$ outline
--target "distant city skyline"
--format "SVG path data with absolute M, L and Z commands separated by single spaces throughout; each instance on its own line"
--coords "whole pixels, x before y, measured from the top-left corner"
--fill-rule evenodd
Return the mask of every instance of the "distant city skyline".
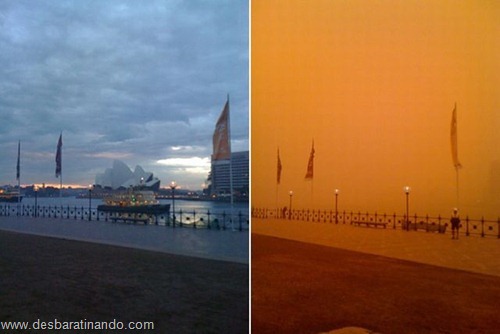
M 93 183 L 96 175 L 111 167 L 116 158 L 133 168 L 138 164 L 159 178 L 164 188 L 173 180 L 184 189 L 201 189 L 209 173 L 213 130 L 229 94 L 230 102 L 232 151 L 249 151 L 248 40 L 248 1 L 189 2 L 152 0 L 146 2 L 110 1 L 89 3 L 80 1 L 66 3 L 55 1 L 3 1 L 0 5 L 0 59 L 1 63 L 0 104 L 3 119 L 0 125 L 0 184 L 16 185 L 17 142 L 21 140 L 20 176 L 22 185 L 38 184 L 59 185 L 59 179 L 55 177 L 57 139 L 62 132 L 62 172 L 63 186 L 86 186 Z

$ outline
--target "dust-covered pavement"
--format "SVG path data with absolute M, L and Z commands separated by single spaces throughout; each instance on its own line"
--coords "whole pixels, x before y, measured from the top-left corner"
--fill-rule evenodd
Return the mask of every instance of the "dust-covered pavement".
M 495 333 L 500 326 L 500 319 L 495 315 L 500 307 L 500 288 L 499 261 L 495 258 L 499 255 L 500 240 L 494 238 L 486 239 L 461 236 L 460 240 L 452 240 L 450 235 L 410 231 L 375 229 L 345 225 L 265 220 L 253 219 L 252 224 L 252 331 L 256 333 L 327 333 L 342 329 L 381 333 Z

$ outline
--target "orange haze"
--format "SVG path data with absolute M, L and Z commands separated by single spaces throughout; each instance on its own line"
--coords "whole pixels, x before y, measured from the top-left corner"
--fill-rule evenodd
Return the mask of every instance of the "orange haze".
M 500 1 L 348 1 L 254 0 L 252 4 L 252 84 L 251 145 L 252 171 L 252 207 L 288 206 L 290 189 L 293 193 L 293 208 L 310 208 L 333 209 L 334 189 L 340 189 L 339 210 L 403 214 L 405 209 L 404 185 L 410 186 L 410 214 L 449 215 L 456 204 L 456 175 L 452 161 L 450 143 L 450 126 L 453 107 L 457 103 L 458 135 L 458 155 L 463 167 L 459 172 L 459 203 L 461 215 L 476 218 L 498 219 L 500 212 Z M 315 144 L 314 177 L 312 181 L 304 180 L 313 139 Z M 281 184 L 277 186 L 277 150 L 279 146 L 282 165 Z

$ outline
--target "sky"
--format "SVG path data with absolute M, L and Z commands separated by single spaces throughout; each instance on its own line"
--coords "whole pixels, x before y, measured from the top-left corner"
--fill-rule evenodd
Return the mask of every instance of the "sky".
M 500 56 L 500 3 L 496 1 L 388 1 L 271 0 L 267 1 L 252 1 L 251 36 L 251 93 L 252 107 L 251 116 L 252 206 L 269 208 L 289 206 L 290 198 L 289 192 L 293 190 L 292 207 L 296 209 L 334 209 L 335 189 L 339 189 L 338 210 L 404 214 L 406 209 L 404 187 L 409 185 L 409 214 L 450 216 L 453 208 L 458 205 L 461 217 L 493 219 L 500 217 Z M 457 104 L 458 156 L 463 167 L 456 174 L 451 155 L 450 132 L 452 112 Z M 313 180 L 305 180 L 308 161 L 313 142 L 315 151 Z M 277 185 L 277 156 L 278 148 L 282 165 L 281 182 Z
M 59 134 L 63 136 L 62 159 L 63 185 L 86 185 L 94 183 L 96 175 L 111 167 L 115 159 L 122 160 L 132 169 L 139 165 L 159 178 L 165 187 L 173 180 L 184 189 L 201 189 L 208 175 L 212 150 L 212 136 L 216 123 L 229 94 L 231 119 L 231 143 L 233 151 L 249 150 L 249 55 L 248 2 L 243 0 L 191 1 L 163 0 L 133 1 L 85 1 L 81 0 L 51 1 L 0 0 L 0 117 L 0 184 L 16 184 L 17 145 L 21 140 L 21 185 L 60 183 L 55 177 L 55 155 Z

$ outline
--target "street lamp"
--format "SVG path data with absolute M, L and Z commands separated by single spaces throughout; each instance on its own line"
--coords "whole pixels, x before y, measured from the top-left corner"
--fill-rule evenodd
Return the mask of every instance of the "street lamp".
M 173 225 L 175 228 L 175 190 L 176 186 L 177 186 L 175 181 L 172 181 L 170 184 L 172 200 L 172 209 Z
M 289 200 L 290 198 L 289 203 L 289 220 L 291 219 L 292 213 L 292 201 L 293 191 L 289 191 Z
M 409 227 L 410 223 L 409 218 L 409 196 L 411 189 L 409 186 L 405 186 L 403 189 L 405 193 L 406 197 L 406 219 L 407 231 L 409 231 Z
M 33 190 L 34 188 L 35 196 L 35 209 L 34 216 L 37 217 L 37 200 L 38 186 L 36 185 L 34 185 Z
M 335 189 L 335 223 L 338 224 L 338 201 L 339 189 Z
M 92 184 L 89 184 L 88 193 L 89 191 L 89 215 L 88 220 L 91 221 L 91 206 L 92 190 L 92 186 L 93 188 Z

